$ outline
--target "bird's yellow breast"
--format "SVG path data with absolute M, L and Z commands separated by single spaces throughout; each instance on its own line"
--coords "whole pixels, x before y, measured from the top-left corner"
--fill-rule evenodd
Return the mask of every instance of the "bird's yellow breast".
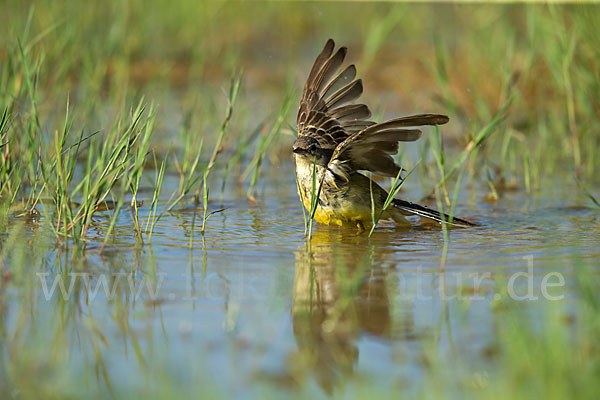
M 344 221 L 336 215 L 336 213 L 330 208 L 317 205 L 315 212 L 314 218 L 318 223 L 328 225 L 334 224 L 339 225 L 343 225 Z M 301 188 L 300 193 L 301 198 L 304 206 L 309 213 L 311 209 L 310 192 L 307 196 Z
M 311 209 L 311 200 L 313 193 L 312 187 L 313 179 L 313 164 L 308 162 L 304 157 L 296 156 L 296 175 L 298 187 L 298 193 L 305 208 L 309 213 Z M 318 223 L 329 225 L 330 224 L 342 225 L 344 221 L 335 213 L 332 207 L 324 207 L 319 204 L 317 204 L 314 217 Z M 316 182 L 323 182 L 327 170 L 317 165 L 316 172 Z M 324 198 L 325 194 L 322 188 L 319 198 Z M 318 191 L 316 187 L 315 194 Z
M 376 184 L 369 184 L 369 179 L 359 174 L 354 174 L 349 181 L 342 187 L 338 187 L 332 174 L 327 168 L 317 166 L 317 174 L 316 179 L 317 185 L 322 182 L 319 198 L 314 217 L 318 223 L 327 225 L 336 224 L 334 225 L 355 224 L 358 220 L 367 223 L 372 220 L 371 209 L 371 190 L 374 191 L 375 208 L 377 212 L 382 206 L 382 189 Z M 311 206 L 313 175 L 313 165 L 302 157 L 296 156 L 296 175 L 298 186 L 298 191 L 305 209 L 310 212 Z M 382 218 L 388 218 L 387 213 Z M 318 191 L 317 187 L 314 192 Z

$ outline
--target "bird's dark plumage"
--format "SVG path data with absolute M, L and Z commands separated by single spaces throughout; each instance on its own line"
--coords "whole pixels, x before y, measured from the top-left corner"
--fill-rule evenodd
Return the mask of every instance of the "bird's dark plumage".
M 353 181 L 362 182 L 364 177 L 357 179 L 360 171 L 369 171 L 379 175 L 392 177 L 397 176 L 401 169 L 391 156 L 398 152 L 398 143 L 416 141 L 421 135 L 421 131 L 415 127 L 430 125 L 442 125 L 449 121 L 448 116 L 436 114 L 424 114 L 402 117 L 379 123 L 370 120 L 372 114 L 366 104 L 353 104 L 363 92 L 362 80 L 356 78 L 356 68 L 351 64 L 339 73 L 347 52 L 346 47 L 341 47 L 334 53 L 335 45 L 333 39 L 329 39 L 315 61 L 304 86 L 297 118 L 298 139 L 294 145 L 294 151 L 297 157 L 306 157 L 302 160 L 297 159 L 297 170 L 310 171 L 306 160 L 310 159 L 324 169 L 320 172 L 333 174 L 334 187 L 338 187 L 338 182 L 344 182 L 350 187 Z M 444 220 L 438 212 L 410 202 L 399 200 L 392 205 L 400 212 L 413 214 L 437 221 Z M 324 214 L 323 220 L 333 221 L 343 220 L 340 210 L 332 209 Z M 455 218 L 453 223 L 468 225 L 468 221 Z M 307 177 L 303 177 L 303 182 L 311 182 Z M 327 196 L 326 190 L 322 196 Z

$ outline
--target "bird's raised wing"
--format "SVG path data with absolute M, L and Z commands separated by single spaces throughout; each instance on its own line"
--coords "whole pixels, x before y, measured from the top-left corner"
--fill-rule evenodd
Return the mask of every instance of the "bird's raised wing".
M 332 151 L 341 143 L 353 134 L 375 124 L 367 119 L 372 115 L 369 109 L 365 104 L 349 104 L 358 98 L 362 93 L 362 83 L 360 79 L 355 80 L 356 74 L 356 69 L 354 65 L 349 66 L 336 76 L 336 73 L 341 66 L 348 50 L 343 46 L 333 55 L 335 44 L 333 40 L 329 39 L 313 65 L 304 87 L 297 119 L 297 127 L 299 136 L 310 136 L 315 138 L 323 149 L 328 149 Z
M 398 150 L 398 142 L 408 142 L 417 140 L 421 136 L 421 131 L 412 127 L 427 125 L 442 125 L 449 121 L 448 116 L 433 114 L 423 114 L 394 119 L 381 123 L 372 125 L 351 135 L 337 146 L 330 160 L 328 167 L 333 173 L 348 180 L 351 173 L 360 170 L 367 170 L 382 176 L 396 176 L 401 169 L 390 155 L 396 154 Z

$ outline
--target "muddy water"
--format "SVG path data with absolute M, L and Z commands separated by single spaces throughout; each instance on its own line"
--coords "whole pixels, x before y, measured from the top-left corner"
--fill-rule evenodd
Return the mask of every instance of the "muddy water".
M 212 203 L 214 209 L 223 205 L 226 210 L 209 218 L 205 235 L 200 233 L 200 210 L 189 206 L 166 215 L 157 225 L 151 244 L 141 246 L 134 236 L 130 212 L 120 214 L 115 239 L 101 251 L 109 217 L 98 214 L 89 236 L 84 263 L 73 263 L 73 254 L 55 248 L 52 232 L 40 221 L 25 225 L 23 249 L 36 254 L 25 261 L 14 255 L 5 262 L 7 271 L 28 267 L 24 281 L 13 282 L 4 294 L 3 328 L 7 336 L 23 335 L 22 343 L 31 343 L 32 354 L 44 354 L 39 364 L 58 368 L 83 387 L 106 394 L 122 388 L 157 394 L 157 387 L 171 385 L 176 393 L 218 391 L 228 395 L 245 396 L 260 394 L 265 385 L 283 391 L 300 388 L 326 395 L 350 383 L 375 381 L 383 388 L 409 385 L 425 376 L 424 354 L 430 351 L 442 355 L 460 354 L 474 363 L 486 363 L 493 352 L 496 326 L 502 321 L 502 303 L 519 301 L 534 312 L 548 302 L 559 302 L 577 294 L 572 277 L 573 269 L 596 266 L 600 253 L 600 224 L 596 210 L 580 206 L 587 203 L 575 188 L 564 187 L 528 195 L 522 192 L 506 193 L 495 205 L 481 201 L 484 189 L 464 188 L 455 214 L 475 220 L 483 226 L 451 231 L 445 268 L 439 268 L 445 243 L 439 229 L 379 227 L 371 239 L 348 229 L 318 226 L 309 242 L 304 237 L 303 219 L 290 162 L 258 182 L 258 204 L 249 204 L 242 192 L 226 191 L 223 202 Z M 402 194 L 417 201 L 418 178 Z M 146 203 L 140 210 L 140 219 L 146 219 L 149 211 Z M 64 280 L 65 294 L 56 284 L 57 280 Z

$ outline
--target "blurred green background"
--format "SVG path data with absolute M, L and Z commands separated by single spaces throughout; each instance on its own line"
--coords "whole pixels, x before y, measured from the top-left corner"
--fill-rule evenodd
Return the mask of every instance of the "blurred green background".
M 2 105 L 12 107 L 25 93 L 19 74 L 20 61 L 16 55 L 17 39 L 23 44 L 27 57 L 35 61 L 39 109 L 51 131 L 53 117 L 62 118 L 67 94 L 75 107 L 76 123 L 98 129 L 122 107 L 127 108 L 144 96 L 146 101 L 159 104 L 159 133 L 175 129 L 184 114 L 194 108 L 193 124 L 204 126 L 201 133 L 211 137 L 209 118 L 226 100 L 224 93 L 232 73 L 243 70 L 242 100 L 238 104 L 237 129 L 248 129 L 248 119 L 261 120 L 276 113 L 288 88 L 295 94 L 293 108 L 310 65 L 327 38 L 349 47 L 349 60 L 357 64 L 359 75 L 365 79 L 364 100 L 381 116 L 428 111 L 449 113 L 452 121 L 445 134 L 463 146 L 497 111 L 509 96 L 514 96 L 506 123 L 493 148 L 505 148 L 494 162 L 508 169 L 508 158 L 530 157 L 537 178 L 565 166 L 575 173 L 591 176 L 598 164 L 599 58 L 598 6 L 590 5 L 401 4 L 357 2 L 277 2 L 111 1 L 98 4 L 63 1 L 45 2 L 5 1 L 1 17 Z M 293 125 L 293 111 L 287 117 Z

